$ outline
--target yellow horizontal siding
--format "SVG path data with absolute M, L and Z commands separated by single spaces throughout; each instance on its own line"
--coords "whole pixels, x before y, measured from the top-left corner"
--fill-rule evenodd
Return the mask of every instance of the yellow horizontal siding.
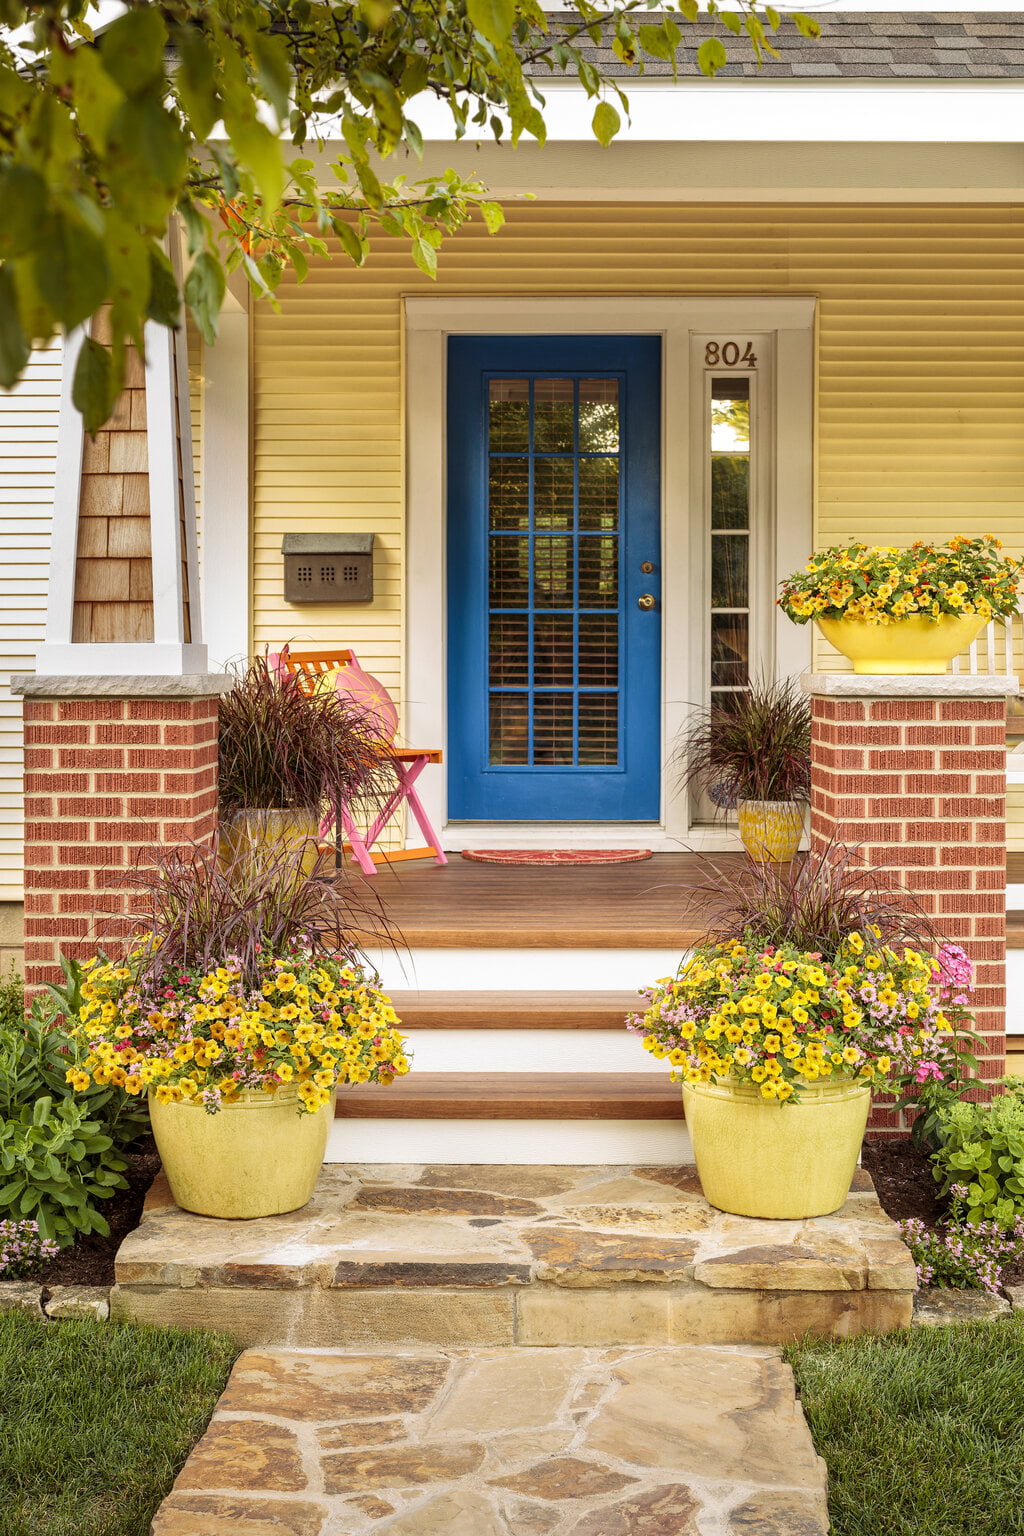
M 990 530 L 1024 553 L 1024 217 L 1014 206 L 816 206 L 523 204 L 511 201 L 505 230 L 490 239 L 475 222 L 444 246 L 436 285 L 415 271 L 403 243 L 378 239 L 366 267 L 357 272 L 338 250 L 314 265 L 304 285 L 285 278 L 281 314 L 255 306 L 255 637 L 257 644 L 294 636 L 325 643 L 350 643 L 394 686 L 400 686 L 404 515 L 401 298 L 403 294 L 811 294 L 818 298 L 816 542 L 900 542 Z M 374 530 L 379 537 L 374 607 L 295 609 L 283 602 L 280 539 L 285 530 Z M 845 665 L 822 643 L 819 665 Z

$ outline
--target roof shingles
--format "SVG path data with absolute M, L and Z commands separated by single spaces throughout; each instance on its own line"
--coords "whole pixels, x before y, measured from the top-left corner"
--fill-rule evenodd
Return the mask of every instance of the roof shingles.
M 759 70 L 745 38 L 736 38 L 719 23 L 704 16 L 683 34 L 692 40 L 692 49 L 680 54 L 679 74 L 696 74 L 695 47 L 705 36 L 718 36 L 726 46 L 730 61 L 720 73 L 729 76 L 806 79 L 810 78 L 897 79 L 1024 78 L 1024 11 L 1003 13 L 816 13 L 822 29 L 819 41 L 802 38 L 788 17 L 772 40 L 779 57 L 766 56 L 764 67 Z M 585 45 L 608 74 L 633 74 L 632 70 L 615 59 L 609 48 Z M 671 64 L 645 57 L 644 67 L 647 77 L 672 75 Z M 657 15 L 645 15 L 644 21 L 657 21 Z M 569 13 L 550 21 L 569 20 Z

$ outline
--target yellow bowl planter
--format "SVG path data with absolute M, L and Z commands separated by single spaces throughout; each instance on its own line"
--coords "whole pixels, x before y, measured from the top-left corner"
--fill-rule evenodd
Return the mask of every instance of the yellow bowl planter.
M 874 624 L 861 620 L 817 617 L 816 621 L 825 639 L 854 663 L 853 669 L 856 674 L 932 675 L 945 673 L 950 661 L 977 638 L 988 620 L 976 614 L 964 615 L 943 614 L 933 620 L 918 613 L 887 624 Z
M 774 801 L 744 800 L 739 803 L 737 810 L 738 827 L 743 844 L 750 857 L 760 862 L 791 862 L 797 853 L 804 823 L 804 807 L 794 801 Z
M 764 1099 L 756 1084 L 727 1079 L 682 1086 L 682 1096 L 697 1169 L 707 1201 L 723 1211 L 746 1217 L 796 1219 L 825 1215 L 836 1210 L 846 1201 L 865 1130 L 871 1101 L 871 1085 L 862 1079 L 841 1078 L 801 1085 L 799 1102 Z
M 272 1094 L 251 1090 L 240 1093 L 236 1101 L 224 1104 L 215 1114 L 208 1114 L 201 1101 L 161 1103 L 150 1093 L 149 1106 L 154 1137 L 176 1203 L 185 1210 L 220 1218 L 248 1219 L 292 1211 L 308 1203 L 321 1168 L 334 1107 L 334 1098 L 314 1113 L 301 1113 L 295 1087 L 282 1087 Z

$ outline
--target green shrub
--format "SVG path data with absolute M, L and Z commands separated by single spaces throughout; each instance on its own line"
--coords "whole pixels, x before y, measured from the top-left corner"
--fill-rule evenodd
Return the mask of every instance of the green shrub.
M 0 1122 L 18 1120 L 24 1108 L 45 1096 L 58 1103 L 64 1100 L 78 1104 L 88 1120 L 96 1121 L 117 1146 L 125 1147 L 149 1129 L 147 1108 L 115 1087 L 97 1087 L 86 1093 L 76 1093 L 66 1079 L 67 1070 L 78 1061 L 79 1049 L 63 1028 L 63 1017 L 75 1015 L 81 971 L 76 962 L 62 961 L 66 985 L 36 996 L 26 1013 L 22 980 L 12 968 L 0 985 Z
M 68 1247 L 79 1235 L 110 1232 L 98 1205 L 128 1184 L 122 1174 L 126 1164 L 118 1151 L 148 1129 L 148 1114 L 119 1088 L 98 1087 L 85 1094 L 76 1094 L 66 1076 L 78 1059 L 78 1048 L 62 1027 L 64 1014 L 73 1007 L 79 981 L 75 963 L 66 963 L 64 987 L 35 997 L 26 1013 L 23 984 L 13 967 L 0 983 L 0 1216 L 37 1222 L 40 1236 Z
M 110 1198 L 117 1189 L 128 1188 L 122 1172 L 126 1165 L 98 1120 L 89 1119 L 87 1109 L 66 1099 L 56 1104 L 48 1095 L 23 1106 L 17 1117 L 0 1121 L 0 1207 L 16 1218 L 36 1220 L 40 1235 L 67 1247 L 80 1235 L 96 1232 L 109 1235 L 109 1226 L 93 1202 Z
M 962 1204 L 968 1222 L 995 1221 L 1002 1229 L 1012 1226 L 1017 1216 L 1024 1212 L 1024 1097 L 1010 1091 L 987 1103 L 958 1102 L 941 1111 L 945 1143 L 933 1154 L 934 1173 L 944 1195 L 952 1193 Z

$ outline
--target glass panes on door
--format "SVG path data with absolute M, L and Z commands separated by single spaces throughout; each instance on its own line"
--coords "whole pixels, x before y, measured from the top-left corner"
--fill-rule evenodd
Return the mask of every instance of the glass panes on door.
M 712 701 L 724 702 L 728 695 L 744 689 L 749 683 L 750 600 L 749 582 L 751 453 L 750 379 L 730 375 L 712 378 L 709 432 L 711 484 L 710 585 L 710 684 Z
M 489 657 L 489 763 L 496 766 L 614 766 L 619 762 L 620 542 L 620 400 L 618 379 L 568 376 L 492 379 L 489 385 L 488 483 Z

